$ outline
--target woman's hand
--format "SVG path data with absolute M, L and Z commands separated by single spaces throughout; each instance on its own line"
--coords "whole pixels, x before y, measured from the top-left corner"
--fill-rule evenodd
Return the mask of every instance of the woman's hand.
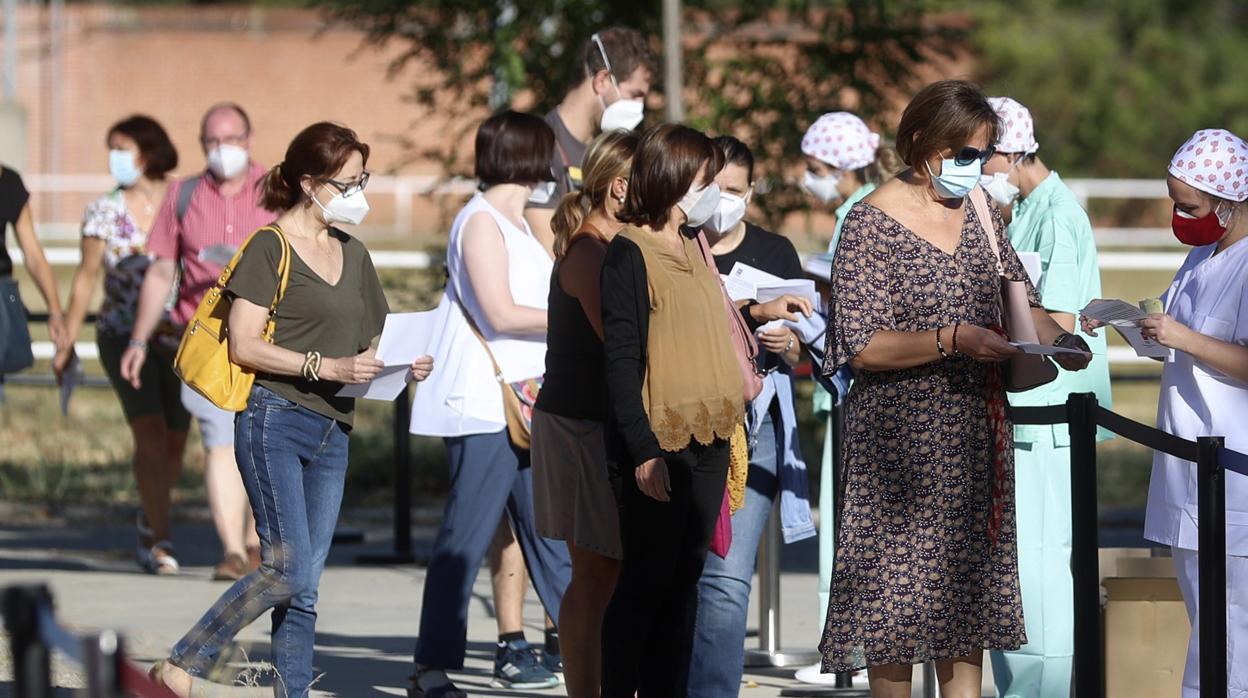
M 1083 332 L 1093 337 L 1098 336 L 1097 329 L 1105 324 L 1099 320 L 1080 315 L 1080 325 Z
M 760 324 L 776 320 L 784 320 L 795 321 L 799 320 L 798 313 L 805 317 L 810 317 L 813 313 L 813 307 L 809 299 L 801 296 L 786 294 L 766 303 L 760 303 L 750 306 L 751 317 Z
M 990 363 L 1002 362 L 1022 353 L 1022 350 L 1009 344 L 1008 340 L 996 332 L 985 328 L 973 325 L 961 325 L 958 329 L 956 350 L 978 361 Z
M 1145 320 L 1141 321 L 1142 334 L 1144 338 L 1153 340 L 1165 347 L 1189 353 L 1191 341 L 1195 338 L 1198 333 L 1167 314 L 1151 314 Z
M 426 355 L 417 358 L 411 365 L 408 380 L 419 382 L 425 380 L 432 372 L 434 365 L 434 359 L 430 356 Z
M 132 344 L 127 347 L 120 360 L 120 374 L 124 380 L 130 383 L 135 390 L 141 389 L 141 382 L 140 375 L 147 357 L 147 345 L 139 346 Z
M 74 353 L 74 348 L 72 344 L 67 347 L 58 349 L 52 361 L 52 367 L 58 386 L 62 381 L 64 372 L 70 361 Z
M 356 384 L 367 383 L 377 376 L 383 367 L 383 363 L 375 358 L 375 349 L 371 348 L 353 357 L 344 357 L 323 360 L 320 378 L 344 384 Z
M 760 344 L 766 351 L 778 354 L 786 354 L 798 341 L 794 332 L 786 326 L 782 326 L 765 331 L 760 332 L 756 335 Z
M 661 502 L 670 502 L 670 482 L 666 461 L 661 457 L 648 460 L 635 468 L 635 478 L 641 492 L 654 499 Z
M 50 339 L 58 350 L 64 350 L 72 341 L 67 330 L 65 316 L 60 312 L 50 312 L 47 324 Z

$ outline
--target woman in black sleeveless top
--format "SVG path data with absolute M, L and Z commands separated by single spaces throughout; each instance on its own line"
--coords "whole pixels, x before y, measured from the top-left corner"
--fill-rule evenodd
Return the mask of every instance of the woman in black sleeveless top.
M 627 177 L 639 137 L 623 131 L 605 134 L 592 143 L 585 158 L 584 188 L 563 198 L 553 218 L 556 260 L 549 297 L 546 375 L 534 411 L 532 427 L 532 469 L 537 530 L 543 536 L 567 541 L 572 563 L 572 579 L 564 595 L 558 622 L 562 641 L 565 677 L 569 697 L 600 695 L 602 617 L 614 589 L 622 554 L 617 507 L 608 476 L 603 424 L 607 406 L 599 281 L 608 241 L 623 227 L 614 215 L 621 209 L 627 188 Z

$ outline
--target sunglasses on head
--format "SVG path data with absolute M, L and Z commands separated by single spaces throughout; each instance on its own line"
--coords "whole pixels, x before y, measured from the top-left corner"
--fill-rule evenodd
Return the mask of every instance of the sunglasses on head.
M 964 146 L 955 153 L 953 157 L 956 164 L 960 166 L 970 165 L 977 160 L 982 164 L 992 157 L 995 152 L 995 147 L 991 146 L 983 150 L 978 149 L 970 146 Z

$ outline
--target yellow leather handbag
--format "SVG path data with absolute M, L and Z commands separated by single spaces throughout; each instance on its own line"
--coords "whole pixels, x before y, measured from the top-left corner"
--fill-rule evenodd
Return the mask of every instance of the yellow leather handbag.
M 223 291 L 248 245 L 267 230 L 277 235 L 282 245 L 282 253 L 278 268 L 279 283 L 269 309 L 268 320 L 262 336 L 265 341 L 272 343 L 275 330 L 275 311 L 287 288 L 291 258 L 290 243 L 277 226 L 267 226 L 257 231 L 240 247 L 228 265 L 224 267 L 217 282 L 203 297 L 183 336 L 174 361 L 175 372 L 189 386 L 221 409 L 236 412 L 245 409 L 255 376 L 252 369 L 234 363 L 229 354 L 228 319 L 233 300 Z

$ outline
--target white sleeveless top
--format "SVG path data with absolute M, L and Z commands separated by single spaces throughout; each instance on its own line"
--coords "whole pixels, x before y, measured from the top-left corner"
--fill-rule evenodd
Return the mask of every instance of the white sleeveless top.
M 462 315 L 467 310 L 486 339 L 506 381 L 513 382 L 541 376 L 545 369 L 545 335 L 511 335 L 497 332 L 488 323 L 473 290 L 463 257 L 462 227 L 474 214 L 485 213 L 492 218 L 500 231 L 507 251 L 509 288 L 515 304 L 546 310 L 548 303 L 549 284 L 554 262 L 526 225 L 523 229 L 514 225 L 478 192 L 455 217 L 449 236 L 446 262 L 449 275 L 447 288 L 438 306 L 438 328 L 430 350 L 436 368 L 427 380 L 417 385 L 410 428 L 412 434 L 444 437 L 497 432 L 506 427 L 501 388 L 488 355 Z

